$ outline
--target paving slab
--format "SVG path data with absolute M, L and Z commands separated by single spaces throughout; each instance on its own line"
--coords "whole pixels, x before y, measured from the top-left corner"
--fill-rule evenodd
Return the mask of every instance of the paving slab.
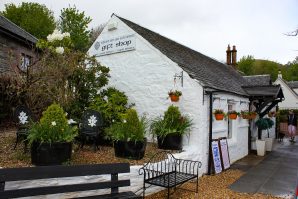
M 292 144 L 286 140 L 282 143 L 275 143 L 274 150 L 266 155 L 263 159 L 259 160 L 257 164 L 251 164 L 250 167 L 246 167 L 245 174 L 234 183 L 230 185 L 230 189 L 238 192 L 253 193 L 260 193 L 269 194 L 277 196 L 293 196 L 296 187 L 296 183 L 298 179 L 298 143 Z M 236 162 L 236 166 L 231 168 L 236 168 L 244 164 L 240 160 L 241 164 Z

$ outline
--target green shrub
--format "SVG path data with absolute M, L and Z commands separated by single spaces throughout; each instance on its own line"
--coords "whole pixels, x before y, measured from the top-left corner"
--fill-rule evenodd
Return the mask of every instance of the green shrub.
M 123 115 L 123 119 L 122 122 L 117 122 L 113 123 L 110 127 L 106 129 L 107 134 L 115 141 L 119 140 L 124 141 L 142 141 L 144 140 L 147 127 L 148 123 L 146 118 L 147 117 L 143 116 L 139 119 L 137 112 L 133 109 L 128 109 L 126 113 L 126 114 Z
M 42 143 L 44 142 L 48 143 L 57 142 L 68 142 L 72 141 L 77 134 L 77 129 L 78 128 L 69 126 L 68 123 L 65 112 L 63 110 L 58 104 L 52 104 L 43 113 L 39 123 L 33 123 L 33 124 L 29 130 L 29 132 L 28 139 L 30 144 L 35 141 L 38 142 Z
M 256 122 L 257 127 L 262 130 L 270 129 L 274 124 L 274 123 L 271 119 L 267 118 L 259 118 Z
M 165 117 L 158 117 L 153 120 L 150 127 L 150 130 L 152 134 L 163 138 L 169 134 L 175 134 L 182 135 L 189 132 L 190 131 L 193 124 L 191 119 L 187 116 L 183 116 L 180 112 L 178 107 L 172 105 L 168 107 L 167 111 L 165 111 L 164 116 Z
M 104 90 L 98 95 L 96 96 L 90 105 L 90 109 L 99 111 L 102 115 L 104 120 L 105 127 L 109 127 L 112 123 L 119 122 L 121 122 L 124 114 L 125 114 L 127 110 L 133 106 L 128 104 L 128 99 L 124 92 L 122 92 L 114 88 L 109 88 L 105 90 Z

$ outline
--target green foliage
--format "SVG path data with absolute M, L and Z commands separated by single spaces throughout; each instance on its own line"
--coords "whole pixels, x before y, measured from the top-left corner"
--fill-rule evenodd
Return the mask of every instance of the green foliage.
M 101 112 L 104 119 L 104 123 L 106 127 L 108 127 L 113 123 L 122 121 L 123 116 L 126 112 L 132 105 L 128 105 L 128 99 L 124 92 L 122 92 L 112 87 L 102 90 L 99 96 L 98 94 L 91 103 L 89 108 L 93 110 L 97 110 L 97 111 Z
M 30 128 L 28 137 L 29 143 L 38 142 L 42 143 L 44 142 L 48 143 L 59 142 L 71 142 L 77 134 L 77 129 L 78 128 L 69 126 L 66 117 L 66 115 L 62 108 L 57 104 L 52 104 L 52 105 L 48 107 L 46 111 L 44 111 L 39 123 L 34 123 L 31 128 Z
M 139 120 L 136 110 L 132 109 L 128 109 L 126 113 L 126 114 L 123 115 L 123 121 L 114 123 L 110 127 L 106 129 L 107 134 L 115 141 L 119 140 L 124 141 L 142 141 L 144 140 L 146 131 L 148 124 L 147 120 L 145 116 L 142 116 Z
M 233 114 L 240 115 L 240 113 L 234 110 L 230 111 L 229 110 L 228 114 Z
M 168 95 L 170 95 L 181 96 L 182 94 L 182 92 L 178 90 L 172 91 L 174 90 L 170 90 L 168 93 Z
M 5 9 L 2 13 L 4 16 L 33 35 L 39 39 L 45 39 L 47 35 L 51 33 L 55 28 L 55 21 L 54 17 L 53 12 L 48 9 L 45 5 L 37 4 L 39 3 L 26 2 L 22 2 L 22 4 L 18 6 L 12 3 L 8 4 L 5 4 Z
M 150 127 L 150 130 L 153 135 L 155 135 L 159 136 L 163 138 L 169 134 L 175 134 L 182 135 L 189 132 L 190 131 L 193 124 L 191 119 L 187 116 L 183 116 L 180 112 L 178 107 L 171 105 L 164 114 L 164 117 L 158 117 L 153 120 Z
M 212 112 L 215 114 L 224 114 L 224 111 L 221 109 L 216 109 Z
M 253 75 L 253 65 L 255 61 L 254 57 L 250 55 L 242 57 L 238 63 L 238 69 L 244 73 L 246 75 Z
M 77 119 L 81 118 L 83 111 L 96 99 L 98 90 L 105 86 L 108 82 L 109 72 L 109 68 L 101 65 L 97 61 L 95 57 L 90 57 L 86 56 L 81 60 L 79 61 L 78 65 L 71 76 L 69 76 L 68 81 L 69 87 L 72 92 L 73 97 L 70 103 L 66 107 L 67 112 L 69 113 L 72 118 Z M 98 110 L 97 108 L 93 110 Z
M 278 123 L 283 122 L 287 122 L 287 117 L 289 113 L 290 110 L 293 110 L 294 114 L 297 115 L 298 115 L 298 109 L 281 109 L 283 110 L 279 110 L 276 115 L 276 122 Z
M 90 31 L 87 29 L 90 22 L 91 22 L 91 18 L 90 17 L 86 17 L 84 12 L 79 12 L 75 6 L 73 7 L 65 8 L 61 11 L 59 25 L 59 29 L 63 32 L 69 32 L 71 36 L 71 39 L 74 45 L 74 50 L 78 50 L 83 52 L 87 50 L 89 46 L 89 39 Z
M 258 60 L 253 58 L 253 56 L 249 55 L 247 56 L 242 57 L 238 63 L 239 70 L 243 72 L 246 75 L 253 75 L 270 74 L 272 80 L 274 81 L 277 77 L 279 68 L 280 68 L 280 64 L 279 63 L 267 60 Z
M 269 118 L 259 118 L 256 122 L 257 127 L 262 130 L 265 130 L 271 128 L 274 124 L 274 122 Z

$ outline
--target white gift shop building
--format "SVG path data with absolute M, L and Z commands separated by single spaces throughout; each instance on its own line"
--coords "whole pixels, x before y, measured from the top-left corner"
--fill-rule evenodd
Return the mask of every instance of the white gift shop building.
M 257 91 L 248 85 L 246 80 L 231 64 L 236 63 L 236 51 L 235 46 L 231 51 L 228 47 L 227 56 L 227 64 L 222 63 L 141 26 L 113 14 L 101 33 L 89 50 L 89 54 L 96 56 L 100 63 L 110 68 L 110 77 L 109 85 L 125 92 L 131 103 L 135 103 L 139 114 L 145 113 L 151 118 L 162 115 L 171 104 L 178 106 L 182 114 L 188 114 L 193 120 L 194 126 L 189 137 L 185 136 L 183 140 L 183 151 L 176 155 L 180 158 L 198 160 L 204 163 L 199 174 L 208 173 L 210 160 L 209 152 L 211 139 L 223 137 L 228 137 L 229 154 L 231 163 L 242 158 L 249 153 L 249 121 L 239 117 L 235 120 L 226 119 L 221 121 L 216 121 L 212 113 L 216 109 L 222 109 L 226 112 L 233 110 L 238 112 L 250 109 L 250 101 L 254 99 L 249 97 Z M 182 91 L 180 102 L 172 103 L 168 98 L 168 93 L 172 88 Z M 137 177 L 137 168 L 132 168 L 131 173 L 137 178 L 131 177 L 133 189 L 141 186 L 142 176 Z M 275 95 L 280 90 L 274 89 L 268 95 Z M 250 95 L 243 86 L 247 86 L 250 90 Z

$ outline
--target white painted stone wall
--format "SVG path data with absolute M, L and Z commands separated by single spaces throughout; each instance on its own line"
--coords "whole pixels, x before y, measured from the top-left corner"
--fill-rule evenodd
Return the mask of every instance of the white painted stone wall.
M 291 89 L 288 86 L 284 81 L 282 78 L 283 77 L 278 77 L 274 83 L 276 85 L 280 84 L 284 94 L 285 100 L 278 104 L 279 108 L 282 109 L 298 109 L 298 97 L 296 93 Z
M 242 118 L 238 116 L 236 120 L 230 120 L 232 123 L 232 136 L 228 139 L 228 143 L 230 158 L 231 163 L 235 162 L 248 154 L 248 129 L 249 125 L 248 120 Z M 218 94 L 214 96 L 213 109 L 223 109 L 226 114 L 228 111 L 228 103 L 232 104 L 234 110 L 238 112 L 245 111 L 243 110 L 248 110 L 249 102 L 247 98 L 245 98 L 233 95 L 225 94 Z M 217 121 L 214 117 L 213 122 L 213 139 L 224 137 L 228 137 L 228 117 L 221 121 Z
M 162 115 L 171 103 L 167 94 L 170 89 L 177 89 L 181 90 L 183 94 L 179 102 L 173 104 L 179 107 L 183 114 L 188 114 L 193 120 L 194 126 L 189 137 L 185 136 L 183 142 L 183 152 L 174 155 L 178 158 L 197 160 L 202 162 L 202 167 L 200 170 L 200 175 L 207 172 L 208 155 L 209 119 L 209 106 L 210 108 L 209 96 L 204 94 L 203 88 L 199 81 L 190 78 L 188 74 L 184 71 L 183 82 L 183 88 L 178 79 L 174 87 L 174 74 L 181 73 L 182 69 L 175 63 L 166 57 L 143 38 L 114 16 L 110 20 L 97 40 L 106 39 L 132 34 L 136 34 L 136 50 L 102 56 L 97 58 L 102 64 L 110 68 L 110 79 L 109 86 L 113 86 L 125 92 L 129 99 L 129 103 L 135 103 L 138 113 L 142 114 L 146 114 L 151 118 Z M 228 140 L 231 163 L 243 157 L 248 153 L 247 148 L 248 122 L 238 118 L 233 124 L 233 137 Z M 213 105 L 214 109 L 221 108 L 227 111 L 227 99 L 234 99 L 236 111 L 248 110 L 248 99 L 232 95 L 224 94 L 217 94 L 222 100 L 219 104 L 215 100 Z M 140 166 L 132 166 L 130 174 L 120 175 L 120 178 L 126 179 L 131 178 L 131 187 L 125 188 L 135 192 L 142 188 L 143 181 L 143 177 L 138 174 Z M 218 122 L 213 119 L 213 138 L 226 136 L 227 132 L 227 121 Z M 80 177 L 72 180 L 77 182 L 101 180 L 109 178 L 109 176 L 93 177 Z M 162 189 L 153 185 L 150 189 L 146 190 L 146 195 Z M 32 182 L 22 183 L 14 183 L 8 186 L 32 186 Z M 107 28 L 111 23 L 118 24 L 116 30 L 108 31 Z M 59 184 L 66 183 L 68 180 L 59 180 L 55 181 L 48 181 L 54 184 Z M 93 55 L 97 54 L 93 45 L 89 50 L 89 54 Z M 65 195 L 58 195 L 50 198 L 65 198 Z M 72 198 L 78 195 L 71 194 Z M 247 101 L 241 104 L 240 101 Z
M 183 142 L 183 152 L 175 155 L 176 157 L 201 161 L 203 163 L 200 175 L 207 172 L 208 154 L 209 118 L 209 97 L 203 94 L 203 88 L 199 81 L 192 79 L 184 70 L 183 83 L 183 88 L 178 79 L 174 85 L 174 75 L 181 73 L 182 69 L 175 63 L 164 55 L 147 41 L 135 32 L 115 16 L 113 16 L 108 23 L 97 40 L 103 40 L 131 34 L 135 34 L 136 38 L 136 50 L 107 55 L 98 57 L 99 62 L 110 68 L 111 77 L 109 82 L 109 86 L 113 86 L 125 92 L 129 99 L 129 103 L 135 103 L 138 113 L 143 114 L 147 114 L 150 119 L 163 114 L 166 109 L 172 104 L 168 98 L 168 90 L 175 89 L 181 90 L 183 94 L 179 102 L 173 104 L 179 107 L 183 114 L 188 114 L 193 120 L 194 126 L 189 137 L 185 136 Z M 247 155 L 247 123 L 239 120 L 235 125 L 237 129 L 234 138 L 229 140 L 231 163 Z M 143 179 L 138 174 L 135 166 L 131 171 L 130 178 L 132 183 L 131 190 L 135 191 L 139 189 Z M 106 28 L 112 23 L 118 25 L 116 30 L 110 31 Z M 93 45 L 89 50 L 89 54 L 94 55 L 97 53 Z M 237 100 L 245 100 L 245 98 L 236 97 L 231 95 L 227 95 L 229 98 Z M 150 193 L 155 190 L 149 190 L 145 193 Z

